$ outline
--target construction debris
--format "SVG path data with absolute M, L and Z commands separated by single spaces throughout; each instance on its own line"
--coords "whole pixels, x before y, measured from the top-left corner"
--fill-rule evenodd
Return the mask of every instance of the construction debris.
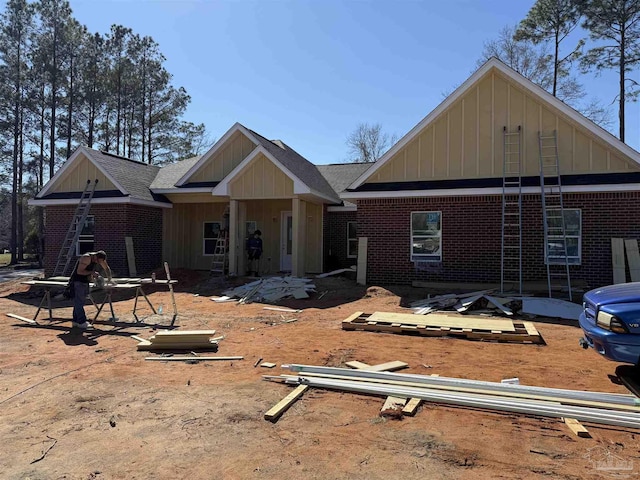
M 530 343 L 541 344 L 545 343 L 535 326 L 530 322 L 507 319 L 499 319 L 481 316 L 432 314 L 425 317 L 419 317 L 409 314 L 378 312 L 371 314 L 356 312 L 342 322 L 342 330 L 359 330 L 392 333 L 401 333 L 428 336 L 452 336 L 478 340 L 491 340 L 505 342 Z
M 316 291 L 315 286 L 310 279 L 287 276 L 285 277 L 273 277 L 262 279 L 228 290 L 222 293 L 228 298 L 235 298 L 239 299 L 239 303 L 264 302 L 275 302 L 281 299 L 293 297 L 297 299 L 308 298 L 310 293 Z M 230 301 L 226 299 L 222 301 Z
M 223 339 L 224 336 L 212 338 L 216 330 L 168 331 L 170 330 L 164 330 L 158 332 L 147 340 L 142 341 L 137 345 L 138 350 L 142 350 L 146 351 L 153 350 L 190 350 L 217 349 L 218 341 Z
M 349 268 L 345 268 L 336 270 L 329 272 L 317 275 L 316 274 L 316 278 L 325 278 L 330 276 L 339 275 L 346 272 L 356 273 L 357 269 L 358 268 L 354 265 Z
M 262 362 L 260 365 L 261 367 L 266 368 L 273 368 L 277 365 L 275 363 L 269 362 Z
M 201 361 L 225 361 L 242 360 L 245 358 L 242 356 L 223 356 L 219 357 L 201 356 L 193 357 L 195 356 L 162 356 L 158 357 L 146 357 L 145 360 L 150 361 L 184 361 L 194 363 Z
M 440 311 L 456 311 L 463 314 L 470 312 L 475 313 L 508 316 L 512 316 L 516 313 L 521 314 L 537 315 L 547 317 L 577 320 L 582 310 L 580 305 L 560 299 L 526 296 L 509 296 L 493 295 L 491 290 L 480 291 L 461 294 L 446 294 L 412 302 L 409 307 L 418 315 L 424 315 Z
M 263 376 L 265 380 L 281 382 L 298 386 L 297 390 L 301 388 L 317 387 L 334 390 L 405 399 L 412 398 L 445 404 L 538 416 L 575 419 L 579 421 L 639 429 L 640 425 L 640 407 L 635 404 L 637 399 L 634 395 L 537 387 L 453 378 L 384 372 L 377 372 L 307 365 L 282 365 L 296 374 L 275 376 Z

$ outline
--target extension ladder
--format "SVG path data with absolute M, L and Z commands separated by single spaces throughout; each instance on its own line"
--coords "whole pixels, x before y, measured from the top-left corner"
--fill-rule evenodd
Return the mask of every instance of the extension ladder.
M 62 244 L 52 276 L 64 276 L 76 255 L 75 254 L 76 245 L 90 210 L 91 201 L 93 197 L 98 181 L 98 178 L 92 183 L 89 179 L 82 193 L 71 223 Z
M 567 289 L 570 302 L 572 297 L 569 262 L 567 246 L 566 221 L 563 200 L 557 140 L 557 132 L 555 129 L 551 135 L 544 135 L 538 131 L 540 166 L 541 199 L 543 214 L 544 242 L 545 259 L 547 274 L 549 297 L 552 297 L 552 288 Z
M 516 131 L 508 132 L 506 125 L 503 129 L 503 170 L 502 203 L 501 282 L 501 293 L 505 293 L 506 289 L 513 290 L 517 288 L 517 293 L 522 294 L 522 182 L 521 175 L 522 163 L 521 146 L 522 130 L 520 125 Z

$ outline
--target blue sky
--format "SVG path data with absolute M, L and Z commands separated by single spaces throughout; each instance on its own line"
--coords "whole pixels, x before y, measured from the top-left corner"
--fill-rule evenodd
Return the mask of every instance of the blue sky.
M 112 24 L 122 24 L 139 34 L 154 37 L 167 59 L 166 67 L 174 76 L 174 85 L 185 87 L 193 99 L 184 119 L 205 125 L 213 138 L 219 138 L 237 121 L 267 137 L 282 139 L 315 164 L 338 163 L 348 160 L 346 138 L 361 122 L 380 123 L 384 131 L 402 137 L 444 99 L 443 94 L 450 92 L 473 72 L 485 41 L 496 38 L 500 29 L 523 19 L 534 1 L 512 0 L 277 0 L 250 1 L 246 0 L 69 0 L 75 17 L 93 32 L 106 33 Z M 605 75 L 594 80 L 590 74 L 580 78 L 588 92 L 609 104 L 616 94 L 615 76 Z M 637 148 L 638 106 L 628 105 L 627 138 L 630 145 Z M 616 118 L 617 110 L 614 104 L 612 114 Z

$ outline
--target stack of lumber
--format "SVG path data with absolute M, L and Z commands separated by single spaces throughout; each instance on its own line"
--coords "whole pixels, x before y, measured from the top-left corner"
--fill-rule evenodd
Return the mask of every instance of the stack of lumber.
M 168 331 L 170 330 L 163 330 L 158 332 L 147 340 L 141 341 L 137 346 L 138 350 L 148 351 L 159 350 L 213 350 L 217 349 L 218 341 L 224 337 L 212 338 L 216 330 Z
M 508 319 L 501 319 L 482 316 L 472 316 L 450 315 L 434 313 L 423 317 L 410 314 L 379 312 L 368 314 L 361 312 L 356 312 L 342 322 L 342 330 L 354 330 L 421 335 L 426 336 L 451 336 L 479 340 L 490 340 L 504 342 L 510 342 L 544 344 L 544 341 L 534 325 L 530 322 Z
M 640 429 L 640 408 L 637 404 L 637 397 L 632 395 L 550 388 L 412 374 L 368 371 L 305 365 L 282 365 L 297 374 L 263 377 L 267 380 L 302 386 L 297 388 L 314 387 L 387 397 L 391 396 L 403 399 L 416 399 L 437 403 L 530 415 L 572 419 L 586 422 Z
M 212 300 L 217 301 L 228 301 L 233 298 L 239 299 L 239 303 L 248 303 L 256 301 L 263 302 L 275 302 L 284 298 L 291 298 L 300 299 L 309 298 L 309 293 L 316 291 L 315 286 L 310 279 L 287 276 L 285 277 L 271 277 L 255 281 L 223 292 L 224 296 Z

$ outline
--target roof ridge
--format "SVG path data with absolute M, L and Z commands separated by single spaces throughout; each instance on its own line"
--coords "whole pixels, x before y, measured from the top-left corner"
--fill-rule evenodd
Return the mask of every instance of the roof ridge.
M 124 160 L 137 164 L 147 166 L 156 167 L 160 168 L 159 167 L 158 165 L 149 164 L 145 162 L 133 159 L 116 154 L 106 151 L 100 150 L 96 150 L 100 153 L 105 155 L 123 160 Z

